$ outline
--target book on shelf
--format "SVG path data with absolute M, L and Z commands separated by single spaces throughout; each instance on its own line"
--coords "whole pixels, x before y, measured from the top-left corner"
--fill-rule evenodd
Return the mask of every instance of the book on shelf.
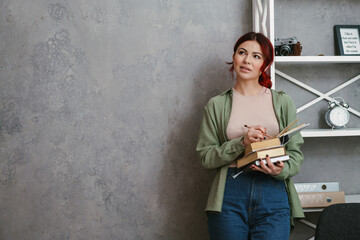
M 308 192 L 298 193 L 301 205 L 304 208 L 326 207 L 333 204 L 341 203 L 345 203 L 345 193 L 342 191 L 336 191 L 334 192 Z
M 276 157 L 286 155 L 285 146 L 277 146 L 279 147 L 275 147 L 267 149 L 259 150 L 251 153 L 237 160 L 237 167 L 240 168 L 245 166 L 249 164 L 254 162 L 259 159 L 266 158 L 266 155 L 269 155 L 269 157 Z
M 310 182 L 308 183 L 294 183 L 295 188 L 298 193 L 309 192 L 333 192 L 340 191 L 339 184 L 339 182 Z

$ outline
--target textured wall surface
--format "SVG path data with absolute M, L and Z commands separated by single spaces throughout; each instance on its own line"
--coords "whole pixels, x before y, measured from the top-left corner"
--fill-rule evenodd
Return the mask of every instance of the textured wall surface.
M 157 0 L 111 1 L 78 0 L 74 1 L 16 0 L 2 0 L 0 4 L 0 128 L 0 239 L 207 239 L 204 210 L 212 173 L 202 169 L 195 150 L 198 129 L 203 107 L 208 99 L 232 85 L 225 62 L 231 60 L 233 44 L 238 37 L 251 29 L 251 3 L 235 0 L 219 1 Z
M 231 60 L 233 44 L 240 35 L 251 30 L 251 1 L 228 0 L 224 1 L 151 0 L 118 1 L 14 0 L 1 0 L 0 6 L 0 239 L 207 239 L 204 210 L 213 172 L 203 170 L 194 150 L 203 107 L 209 98 L 221 92 L 232 85 L 225 62 Z M 342 24 L 359 24 L 359 2 L 346 0 L 296 1 L 278 0 L 275 5 L 276 34 L 280 37 L 297 36 L 303 44 L 305 56 L 315 53 L 333 54 L 332 26 L 336 18 Z M 342 189 L 349 193 L 359 193 L 360 180 L 356 177 L 360 164 L 359 137 L 331 139 L 308 139 L 303 148 L 306 158 L 301 172 L 295 179 L 299 181 L 340 181 Z M 340 66 L 336 65 L 306 66 L 279 66 L 309 84 L 324 91 L 357 74 L 359 65 Z M 298 107 L 315 97 L 278 78 L 276 87 L 289 92 Z M 316 127 L 326 127 L 321 115 L 326 106 L 324 101 L 299 116 Z M 359 111 L 359 82 L 342 92 L 352 106 Z M 352 116 L 350 127 L 360 127 L 359 118 Z

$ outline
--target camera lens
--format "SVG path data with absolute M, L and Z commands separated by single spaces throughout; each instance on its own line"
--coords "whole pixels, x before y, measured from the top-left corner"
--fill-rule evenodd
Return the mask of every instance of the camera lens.
M 285 45 L 281 46 L 281 47 L 279 52 L 280 56 L 287 56 L 291 53 L 291 49 L 288 45 Z

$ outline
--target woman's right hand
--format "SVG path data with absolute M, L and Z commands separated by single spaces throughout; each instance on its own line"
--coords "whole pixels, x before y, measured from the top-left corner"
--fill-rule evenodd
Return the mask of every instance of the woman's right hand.
M 248 130 L 244 137 L 243 142 L 244 145 L 247 146 L 251 143 L 254 142 L 258 142 L 264 140 L 265 136 L 264 137 L 264 133 L 266 133 L 266 128 L 263 127 L 259 125 L 255 126 L 248 126 Z

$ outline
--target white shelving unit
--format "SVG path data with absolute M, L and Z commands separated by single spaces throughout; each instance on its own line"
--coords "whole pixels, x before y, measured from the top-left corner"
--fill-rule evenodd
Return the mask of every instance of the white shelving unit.
M 330 91 L 326 93 L 323 93 L 280 71 L 275 69 L 276 65 L 289 64 L 327 64 L 331 63 L 336 64 L 351 63 L 355 64 L 360 62 L 360 56 L 276 56 L 274 62 L 271 67 L 271 79 L 273 79 L 273 87 L 275 90 L 275 75 L 278 75 L 319 96 L 319 97 L 298 108 L 298 113 L 324 99 L 328 101 L 334 100 L 330 96 L 336 92 L 360 79 L 360 74 L 351 79 Z M 275 39 L 274 32 L 274 0 L 253 0 L 253 30 L 256 32 L 261 32 L 270 39 L 273 44 Z M 360 136 L 360 129 L 356 128 L 350 128 L 346 129 L 307 129 L 302 131 L 302 137 L 337 137 L 356 136 Z M 349 112 L 359 117 L 360 117 L 360 112 L 353 108 L 349 108 Z
M 324 99 L 329 101 L 333 100 L 330 96 L 339 90 L 347 86 L 360 79 L 360 74 L 351 79 L 330 91 L 326 93 L 323 93 L 280 71 L 275 69 L 276 65 L 289 64 L 341 64 L 345 63 L 360 64 L 360 56 L 282 56 L 276 56 L 270 69 L 271 73 L 271 79 L 273 79 L 273 88 L 275 88 L 275 74 L 279 75 L 284 78 L 313 93 L 319 96 L 318 98 L 306 104 L 298 109 L 298 112 L 303 110 Z M 256 32 L 261 32 L 270 39 L 274 45 L 274 0 L 253 0 L 253 30 Z M 344 129 L 304 129 L 301 133 L 303 137 L 339 137 L 360 136 L 360 128 L 346 128 Z M 360 194 L 355 195 L 345 195 L 345 203 L 360 202 Z M 301 222 L 315 229 L 316 225 L 302 218 Z M 311 212 L 322 211 L 324 208 L 318 208 L 314 209 L 304 209 L 304 212 Z M 349 108 L 349 112 L 360 117 L 360 112 L 354 109 Z M 315 239 L 313 237 L 309 239 Z
M 285 56 L 287 57 L 280 56 L 276 56 L 275 59 L 275 64 L 325 64 L 334 63 L 338 64 L 351 63 L 360 63 L 360 56 Z M 319 97 L 302 106 L 298 108 L 298 113 L 324 99 L 329 101 L 334 100 L 329 96 L 336 92 L 359 80 L 360 78 L 360 74 L 349 80 L 337 87 L 331 90 L 326 93 L 323 93 L 282 72 L 274 68 L 273 70 L 276 74 L 293 83 L 319 96 Z M 302 131 L 302 137 L 337 137 L 356 136 L 360 136 L 360 128 L 345 128 L 343 129 L 306 129 Z M 350 107 L 349 112 L 359 117 L 360 117 L 360 112 Z

